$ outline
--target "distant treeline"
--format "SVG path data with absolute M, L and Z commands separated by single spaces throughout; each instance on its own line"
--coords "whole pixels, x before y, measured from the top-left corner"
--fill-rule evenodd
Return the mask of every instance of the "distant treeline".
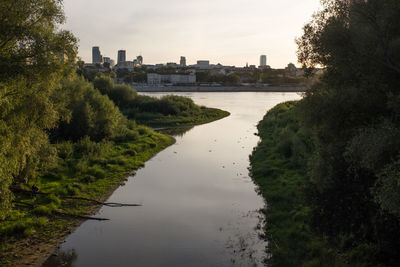
M 315 15 L 314 20 L 304 27 L 304 35 L 297 40 L 299 60 L 310 69 L 317 64 L 326 67 L 326 71 L 317 83 L 305 93 L 304 98 L 295 107 L 289 102 L 270 111 L 258 127 L 263 141 L 252 157 L 252 166 L 254 178 L 260 185 L 268 204 L 266 228 L 272 253 L 271 266 L 399 266 L 400 262 L 400 73 L 400 19 L 400 2 L 396 0 L 348 1 L 331 0 L 324 2 L 324 9 Z

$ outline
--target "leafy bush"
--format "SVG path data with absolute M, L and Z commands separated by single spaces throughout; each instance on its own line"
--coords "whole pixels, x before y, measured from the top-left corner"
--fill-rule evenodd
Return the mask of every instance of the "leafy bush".
M 58 127 L 52 131 L 52 139 L 59 140 L 69 140 L 76 141 L 87 135 L 93 140 L 98 141 L 105 139 L 111 139 L 118 135 L 118 133 L 126 127 L 126 120 L 111 100 L 106 96 L 101 95 L 99 91 L 95 90 L 91 84 L 78 77 L 63 80 L 62 91 L 64 103 L 63 113 L 65 113 L 65 117 L 60 123 Z
M 66 159 L 71 157 L 72 155 L 74 150 L 72 142 L 68 141 L 64 142 L 63 142 L 56 144 L 56 147 L 58 156 L 65 160 Z

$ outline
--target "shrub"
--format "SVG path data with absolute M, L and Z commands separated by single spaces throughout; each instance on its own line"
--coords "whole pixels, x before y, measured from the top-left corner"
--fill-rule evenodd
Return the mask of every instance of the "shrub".
M 63 159 L 66 159 L 72 156 L 73 152 L 73 144 L 69 141 L 65 142 L 64 142 L 56 144 L 56 146 L 57 152 L 59 157 Z

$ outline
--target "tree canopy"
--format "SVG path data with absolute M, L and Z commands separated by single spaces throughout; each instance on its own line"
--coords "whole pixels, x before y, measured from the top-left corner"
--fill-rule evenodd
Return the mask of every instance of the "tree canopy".
M 49 144 L 47 131 L 55 126 L 58 120 L 58 115 L 56 105 L 50 100 L 62 77 L 73 71 L 77 50 L 76 39 L 70 32 L 57 28 L 64 20 L 62 8 L 62 1 L 56 0 L 5 0 L 0 2 L 0 133 L 0 193 L 0 219 L 4 216 L 10 204 L 11 196 L 9 188 L 12 183 L 17 183 L 34 177 L 38 168 L 44 164 L 51 162 L 54 154 Z
M 313 129 L 316 137 L 317 148 L 310 163 L 308 196 L 312 207 L 313 225 L 321 234 L 330 236 L 336 243 L 347 242 L 351 245 L 344 249 L 357 249 L 369 257 L 371 261 L 386 258 L 381 262 L 391 265 L 399 261 L 398 249 L 400 245 L 399 186 L 400 127 L 400 41 L 400 2 L 396 0 L 354 0 L 348 1 L 324 0 L 322 11 L 314 15 L 313 20 L 305 26 L 303 36 L 297 40 L 299 47 L 298 54 L 299 60 L 305 67 L 312 68 L 318 65 L 325 67 L 325 72 L 318 83 L 307 91 L 300 107 L 304 124 Z M 368 253 L 369 249 L 375 251 L 375 255 Z

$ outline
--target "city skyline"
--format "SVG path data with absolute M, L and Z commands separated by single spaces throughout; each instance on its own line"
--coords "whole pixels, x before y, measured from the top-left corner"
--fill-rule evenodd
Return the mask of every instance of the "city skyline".
M 208 62 L 208 64 L 214 64 L 212 65 L 220 64 L 224 66 L 229 66 L 219 62 L 217 63 L 211 62 L 208 60 L 196 60 L 196 62 L 192 64 L 186 65 L 186 56 L 180 56 L 179 63 L 175 62 L 160 62 L 153 64 L 145 64 L 143 60 L 143 56 L 141 54 L 137 56 L 132 60 L 126 57 L 126 50 L 118 50 L 117 55 L 117 61 L 110 57 L 106 57 L 101 54 L 100 46 L 92 46 L 92 58 L 90 62 L 86 61 L 85 63 L 93 64 L 102 63 L 112 63 L 116 62 L 117 64 L 125 62 L 129 62 L 131 61 L 136 62 L 140 65 L 157 65 L 164 64 L 162 65 L 174 64 L 179 65 L 184 67 L 199 64 L 199 62 Z M 267 55 L 260 55 L 260 62 L 258 67 L 263 67 L 267 66 Z M 246 62 L 246 68 L 250 65 Z M 256 64 L 252 64 L 253 66 L 257 66 Z M 235 67 L 240 67 L 239 65 Z
M 320 8 L 319 0 L 292 1 L 288 0 L 277 1 L 243 0 L 191 1 L 175 0 L 169 1 L 153 0 L 149 2 L 119 0 L 117 5 L 113 2 L 101 0 L 89 0 L 85 1 L 67 0 L 64 3 L 67 22 L 62 28 L 70 30 L 79 38 L 79 56 L 86 62 L 91 62 L 92 46 L 99 46 L 103 55 L 117 61 L 117 51 L 122 49 L 127 51 L 125 60 L 133 60 L 138 55 L 143 55 L 145 64 L 155 64 L 165 62 L 179 62 L 180 56 L 185 56 L 188 65 L 195 64 L 197 60 L 208 60 L 216 64 L 244 66 L 247 62 L 251 65 L 258 65 L 260 55 L 268 55 L 268 64 L 275 68 L 285 67 L 290 62 L 297 64 L 295 38 L 301 36 L 303 27 L 310 19 L 312 14 Z

